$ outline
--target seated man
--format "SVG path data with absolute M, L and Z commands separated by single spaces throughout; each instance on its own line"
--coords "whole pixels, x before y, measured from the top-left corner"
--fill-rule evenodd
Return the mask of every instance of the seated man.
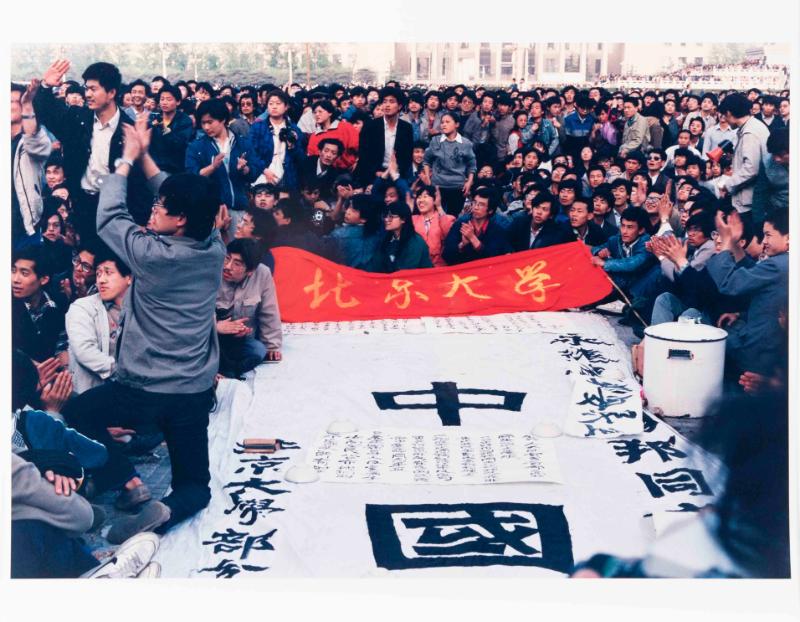
M 716 226 L 719 233 L 721 251 L 707 262 L 707 269 L 723 295 L 750 295 L 750 300 L 745 319 L 740 319 L 727 328 L 728 334 L 726 356 L 734 366 L 733 372 L 749 371 L 765 375 L 772 374 L 784 345 L 785 336 L 777 321 L 780 311 L 788 305 L 789 235 L 789 221 L 788 210 L 779 209 L 767 214 L 763 226 L 764 235 L 763 250 L 767 258 L 755 264 L 745 256 L 744 251 L 738 243 L 744 232 L 744 226 L 738 213 L 732 212 L 726 217 L 721 211 L 717 213 Z
M 24 352 L 34 360 L 41 363 L 52 357 L 57 357 L 62 365 L 66 365 L 68 361 L 67 347 L 68 343 L 64 319 L 65 309 L 57 304 L 45 290 L 45 286 L 50 282 L 50 264 L 43 248 L 39 246 L 31 246 L 19 250 L 13 254 L 11 275 L 12 287 L 12 346 Z
M 371 195 L 363 194 L 358 194 L 353 196 L 348 206 L 344 211 L 344 222 L 332 231 L 329 237 L 333 240 L 345 265 L 358 269 L 365 270 L 371 265 L 382 237 L 382 233 L 379 228 L 378 204 Z
M 115 368 L 116 343 L 121 330 L 120 318 L 123 300 L 132 279 L 130 269 L 116 256 L 109 249 L 97 256 L 97 285 L 98 293 L 79 299 L 72 303 L 66 315 L 66 326 L 70 347 L 70 369 L 73 374 L 73 381 L 75 392 L 80 394 L 93 387 L 104 383 L 111 375 Z
M 324 138 L 318 143 L 319 155 L 311 156 L 307 158 L 302 167 L 302 172 L 301 176 L 303 181 L 314 181 L 319 188 L 319 198 L 328 203 L 334 202 L 336 194 L 333 185 L 337 177 L 346 171 L 333 165 L 344 150 L 342 142 L 335 138 Z
M 604 243 L 592 248 L 592 263 L 604 269 L 618 287 L 630 297 L 636 297 L 636 284 L 656 261 L 653 255 L 647 251 L 645 244 L 651 237 L 645 233 L 648 221 L 648 215 L 642 208 L 631 207 L 622 212 L 619 230 L 619 234 L 612 236 Z
M 452 265 L 505 254 L 513 251 L 508 238 L 508 232 L 493 219 L 497 206 L 498 201 L 496 192 L 492 189 L 485 187 L 479 187 L 474 191 L 471 206 L 471 212 L 458 218 L 454 224 L 445 240 L 442 256 L 447 263 Z
M 267 267 L 259 263 L 261 256 L 257 243 L 253 240 L 236 239 L 228 244 L 222 275 L 222 283 L 216 297 L 216 324 L 220 345 L 220 373 L 226 376 L 237 378 L 264 361 L 281 361 L 281 324 L 275 287 L 271 272 Z
M 321 238 L 310 230 L 309 222 L 304 218 L 303 207 L 291 199 L 280 199 L 273 210 L 276 227 L 269 242 L 269 247 L 274 248 L 282 246 L 294 247 L 328 258 L 336 254 L 332 245 L 327 244 L 325 239 Z
M 532 200 L 530 212 L 521 212 L 513 217 L 509 233 L 511 245 L 514 251 L 521 251 L 547 247 L 557 244 L 575 241 L 575 237 L 568 228 L 557 223 L 554 218 L 554 208 L 556 201 L 550 192 L 546 190 L 538 193 Z
M 661 293 L 655 300 L 652 312 L 651 324 L 676 321 L 679 316 L 698 319 L 707 324 L 713 324 L 721 313 L 716 309 L 730 309 L 730 298 L 721 295 L 705 269 L 707 262 L 716 253 L 715 242 L 710 236 L 714 229 L 713 219 L 708 214 L 701 212 L 690 217 L 686 224 L 687 240 L 683 243 L 673 236 L 656 237 L 652 239 L 653 253 L 659 258 L 663 275 L 673 284 L 671 290 Z M 749 233 L 746 237 L 748 243 L 753 233 Z
M 593 247 L 602 244 L 606 241 L 607 237 L 601 228 L 593 220 L 593 201 L 581 197 L 577 197 L 570 208 L 568 213 L 570 226 L 577 239 L 583 242 L 588 246 Z

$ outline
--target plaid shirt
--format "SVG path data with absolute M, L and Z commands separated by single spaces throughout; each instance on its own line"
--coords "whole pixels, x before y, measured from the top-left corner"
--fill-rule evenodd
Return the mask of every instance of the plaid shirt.
M 41 302 L 38 308 L 34 308 L 28 301 L 24 303 L 32 322 L 38 333 L 41 333 L 41 321 L 45 314 L 47 308 L 59 309 L 56 304 L 45 291 L 42 291 L 42 297 Z M 66 329 L 62 329 L 59 333 L 55 348 L 55 353 L 57 354 L 68 349 L 68 341 Z

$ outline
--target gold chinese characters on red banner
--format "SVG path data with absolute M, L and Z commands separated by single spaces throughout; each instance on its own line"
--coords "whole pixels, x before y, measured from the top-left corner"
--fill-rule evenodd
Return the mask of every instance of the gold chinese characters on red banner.
M 427 269 L 406 270 L 388 274 L 365 272 L 334 263 L 300 249 L 285 247 L 273 249 L 275 260 L 275 279 L 282 320 L 288 322 L 346 321 L 391 318 L 414 318 L 426 316 L 482 315 L 521 311 L 554 311 L 591 304 L 610 293 L 611 285 L 603 270 L 591 265 L 589 249 L 583 243 L 575 242 L 532 251 L 510 254 L 458 265 Z

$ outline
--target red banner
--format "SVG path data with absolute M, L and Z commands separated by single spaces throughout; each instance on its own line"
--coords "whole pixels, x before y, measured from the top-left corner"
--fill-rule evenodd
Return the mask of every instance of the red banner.
M 531 251 L 520 252 L 447 267 L 399 271 L 389 274 L 365 272 L 334 263 L 300 249 L 285 247 L 272 249 L 275 260 L 275 279 L 282 320 L 289 322 L 313 322 L 492 314 L 525 311 L 556 311 L 590 304 L 609 294 L 612 287 L 603 270 L 590 264 L 590 249 L 579 241 Z

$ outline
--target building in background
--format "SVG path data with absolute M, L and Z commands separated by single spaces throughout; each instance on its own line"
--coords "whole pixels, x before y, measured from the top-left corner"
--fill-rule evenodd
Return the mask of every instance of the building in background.
M 411 83 L 437 84 L 452 83 L 475 83 L 509 85 L 514 79 L 522 87 L 526 82 L 547 83 L 587 82 L 599 76 L 620 71 L 623 44 L 605 43 L 553 43 L 468 42 L 464 43 L 394 43 L 394 56 L 391 73 L 396 78 Z

